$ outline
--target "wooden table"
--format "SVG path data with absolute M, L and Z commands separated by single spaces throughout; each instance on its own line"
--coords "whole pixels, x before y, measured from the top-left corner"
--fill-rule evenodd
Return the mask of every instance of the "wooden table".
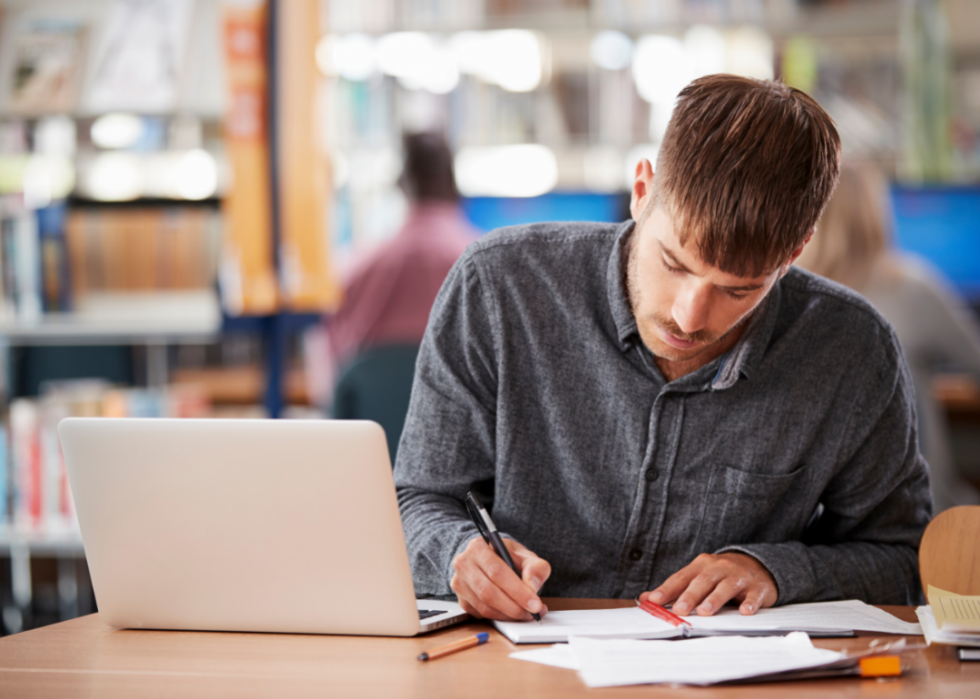
M 589 691 L 575 672 L 507 658 L 516 647 L 492 630 L 489 644 L 424 664 L 415 658 L 421 651 L 488 629 L 485 623 L 473 622 L 412 639 L 260 634 L 112 630 L 92 615 L 0 639 L 0 697 L 369 697 L 429 699 L 444 697 L 563 697 L 696 697 L 700 699 L 764 697 L 908 697 L 977 698 L 980 694 L 980 663 L 959 663 L 952 647 L 934 646 L 904 655 L 912 670 L 902 678 L 883 681 L 853 678 L 709 688 L 642 686 Z M 629 606 L 632 602 L 549 599 L 549 609 Z M 873 634 L 856 638 L 815 640 L 816 645 L 836 649 L 866 647 Z M 912 608 L 884 607 L 903 620 L 914 621 Z

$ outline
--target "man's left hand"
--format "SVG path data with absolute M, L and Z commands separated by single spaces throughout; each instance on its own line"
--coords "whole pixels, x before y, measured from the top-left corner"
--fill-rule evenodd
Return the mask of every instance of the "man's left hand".
M 696 610 L 699 616 L 710 616 L 728 602 L 734 600 L 740 603 L 739 611 L 744 615 L 751 615 L 761 608 L 770 607 L 776 602 L 778 595 L 776 584 L 770 572 L 757 559 L 745 554 L 732 552 L 720 554 L 701 554 L 688 565 L 667 579 L 660 587 L 640 595 L 640 601 L 647 599 L 657 604 L 667 604 L 673 601 L 673 611 L 680 615 L 687 615 Z

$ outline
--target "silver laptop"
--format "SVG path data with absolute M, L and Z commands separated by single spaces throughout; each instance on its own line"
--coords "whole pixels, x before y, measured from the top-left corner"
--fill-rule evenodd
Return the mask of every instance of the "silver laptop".
M 61 421 L 58 429 L 101 620 L 116 628 L 130 628 L 410 636 L 466 619 L 457 603 L 415 599 L 385 436 L 379 424 L 365 421 L 306 421 L 70 418 Z

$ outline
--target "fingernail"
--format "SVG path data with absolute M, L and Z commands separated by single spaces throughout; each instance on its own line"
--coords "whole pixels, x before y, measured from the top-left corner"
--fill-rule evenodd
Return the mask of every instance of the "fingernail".
M 532 599 L 527 606 L 528 610 L 532 613 L 538 613 L 542 606 L 540 600 Z
M 699 611 L 708 614 L 712 613 L 712 606 L 709 602 L 704 602 L 698 607 Z
M 684 615 L 688 614 L 689 610 L 686 603 L 676 603 L 673 607 L 674 612 L 680 615 Z
M 751 604 L 744 604 L 743 603 L 742 608 L 743 613 L 752 614 L 755 610 L 753 605 Z
M 663 602 L 664 598 L 664 594 L 658 591 L 651 594 L 648 599 L 653 602 L 659 604 Z
M 543 585 L 543 581 L 536 577 L 532 577 L 530 581 L 532 588 L 536 591 L 540 590 L 541 586 Z

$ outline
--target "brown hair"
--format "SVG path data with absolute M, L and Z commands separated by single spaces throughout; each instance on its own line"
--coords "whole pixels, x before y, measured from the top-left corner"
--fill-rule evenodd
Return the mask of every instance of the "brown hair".
M 796 262 L 799 266 L 859 290 L 868 282 L 876 265 L 886 258 L 891 245 L 889 227 L 886 215 L 887 195 L 887 183 L 881 171 L 869 163 L 845 163 L 841 169 L 839 186 L 827 206 L 817 225 L 817 231 Z
M 403 133 L 404 164 L 399 182 L 408 197 L 423 202 L 441 201 L 456 202 L 459 197 L 454 178 L 453 161 L 452 154 L 442 134 L 434 132 Z
M 812 98 L 800 91 L 777 82 L 720 74 L 698 78 L 681 91 L 658 156 L 651 205 L 658 202 L 667 207 L 679 228 L 679 238 L 683 245 L 693 233 L 702 261 L 733 275 L 757 277 L 783 265 L 814 227 L 837 182 L 840 164 L 841 141 L 830 117 Z

